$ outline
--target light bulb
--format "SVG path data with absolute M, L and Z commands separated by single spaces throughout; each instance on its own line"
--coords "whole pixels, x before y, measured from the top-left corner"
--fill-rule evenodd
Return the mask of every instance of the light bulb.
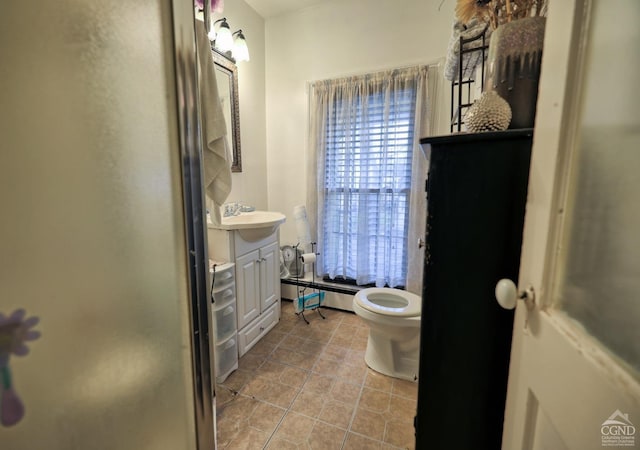
M 227 52 L 233 48 L 233 38 L 229 26 L 224 19 L 217 32 L 215 42 L 215 47 L 222 52 Z
M 239 32 L 234 33 L 236 36 L 234 41 L 233 52 L 233 56 L 237 62 L 246 61 L 250 61 L 248 47 L 245 39 L 243 34 L 241 30 L 237 31 Z

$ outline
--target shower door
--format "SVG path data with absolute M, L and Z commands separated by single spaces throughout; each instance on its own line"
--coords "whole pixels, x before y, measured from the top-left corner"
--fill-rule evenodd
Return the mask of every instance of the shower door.
M 0 388 L 1 399 L 0 448 L 9 450 L 177 450 L 214 449 L 214 432 L 207 304 L 204 232 L 199 179 L 194 27 L 192 2 L 146 0 L 135 2 L 62 0 L 53 2 L 3 2 L 0 15 L 0 254 Z M 19 344 L 27 337 L 28 352 Z

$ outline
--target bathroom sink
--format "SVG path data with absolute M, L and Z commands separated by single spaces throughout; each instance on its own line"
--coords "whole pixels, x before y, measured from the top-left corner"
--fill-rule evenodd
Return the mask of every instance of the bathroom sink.
M 219 228 L 228 230 L 254 228 L 260 228 L 278 226 L 285 222 L 286 218 L 284 214 L 272 211 L 251 211 L 235 216 L 222 217 L 222 223 Z
M 234 216 L 222 217 L 222 223 L 219 225 L 211 225 L 215 228 L 226 230 L 237 230 L 244 239 L 252 241 L 265 237 L 274 232 L 278 226 L 286 221 L 286 216 L 280 212 L 270 211 L 250 211 Z

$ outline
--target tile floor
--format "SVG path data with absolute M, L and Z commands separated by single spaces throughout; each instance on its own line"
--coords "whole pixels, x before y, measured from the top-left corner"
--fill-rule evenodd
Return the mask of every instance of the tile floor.
M 217 389 L 217 440 L 219 449 L 327 449 L 414 449 L 413 420 L 416 408 L 417 384 L 385 376 L 369 369 L 363 360 L 369 328 L 355 314 L 323 308 L 324 320 L 314 311 L 306 311 L 309 325 L 295 315 L 292 302 L 282 301 L 282 318 L 277 326 L 246 354 L 239 360 L 239 369 L 232 373 Z

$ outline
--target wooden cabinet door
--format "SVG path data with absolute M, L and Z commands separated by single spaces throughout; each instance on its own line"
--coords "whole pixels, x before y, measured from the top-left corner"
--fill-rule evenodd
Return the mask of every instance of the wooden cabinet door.
M 252 320 L 259 316 L 260 312 L 260 270 L 259 249 L 236 258 L 236 275 L 237 299 L 238 329 L 242 329 L 245 326 Z
M 280 298 L 279 269 L 279 249 L 278 242 L 274 242 L 260 249 L 260 302 L 261 312 L 264 312 L 270 306 Z
M 425 138 L 420 142 L 431 146 L 428 188 L 428 215 L 422 303 L 420 368 L 419 375 L 418 412 L 416 423 L 417 448 L 444 449 L 499 448 L 501 440 L 513 320 L 513 312 L 501 309 L 494 298 L 495 283 L 502 278 L 517 277 L 520 252 L 531 144 L 532 129 L 523 129 Z

